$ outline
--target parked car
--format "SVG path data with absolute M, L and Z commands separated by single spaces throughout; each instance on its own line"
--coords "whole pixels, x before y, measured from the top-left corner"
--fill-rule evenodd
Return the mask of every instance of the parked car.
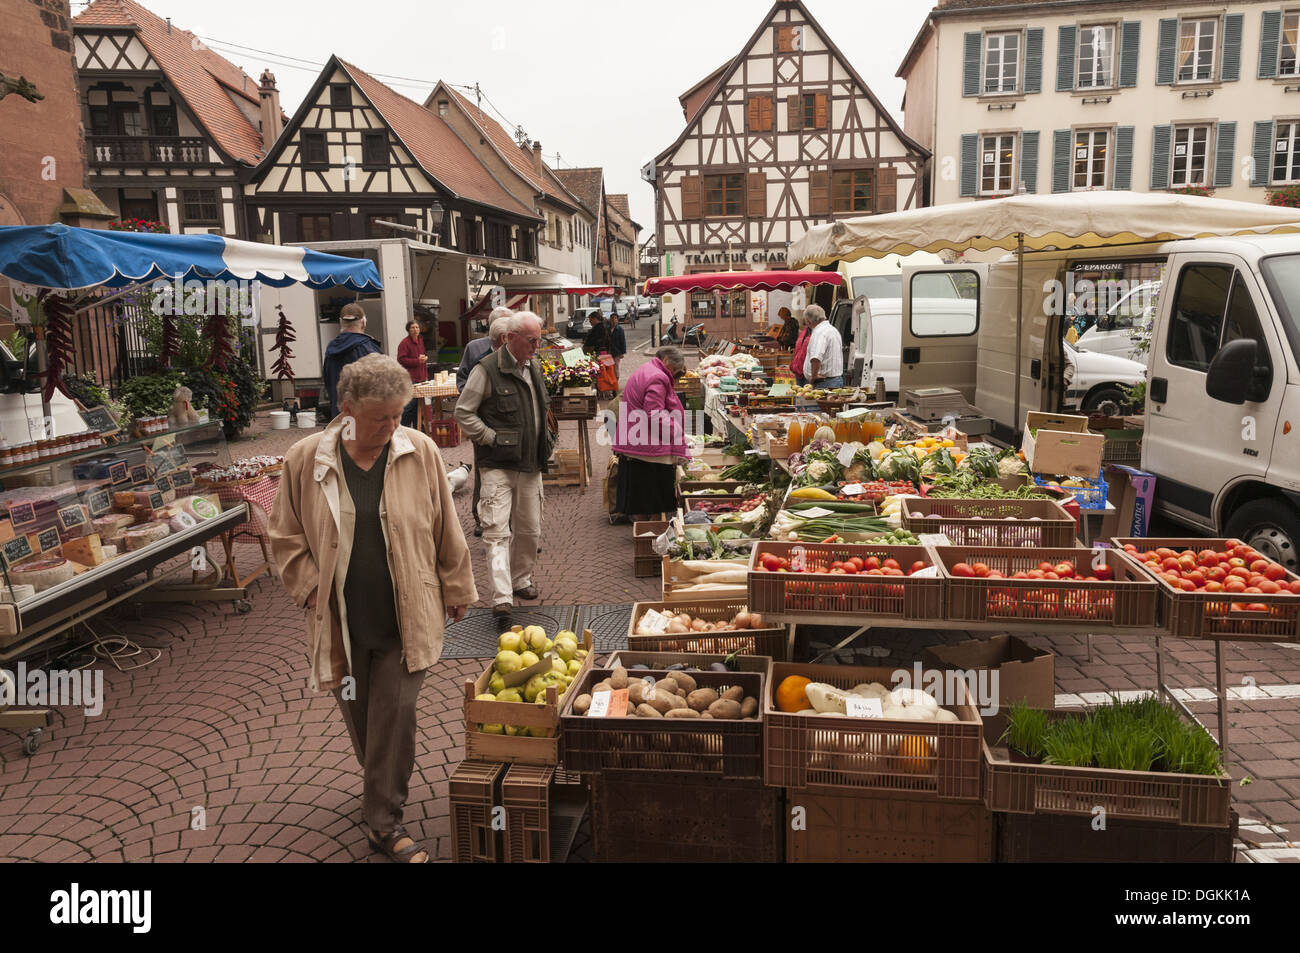
M 567 324 L 566 335 L 570 340 L 583 340 L 590 326 L 590 318 L 593 313 L 605 318 L 600 307 L 584 307 L 575 309 Z
M 1068 342 L 1063 342 L 1065 365 L 1063 372 L 1066 389 L 1064 397 L 1064 410 L 1092 412 L 1119 415 L 1127 403 L 1125 390 L 1145 380 L 1146 365 L 1115 354 L 1096 352 L 1072 345 Z
M 647 296 L 636 296 L 636 308 L 638 316 L 644 317 L 654 315 L 658 313 L 660 309 L 660 302 L 657 297 Z

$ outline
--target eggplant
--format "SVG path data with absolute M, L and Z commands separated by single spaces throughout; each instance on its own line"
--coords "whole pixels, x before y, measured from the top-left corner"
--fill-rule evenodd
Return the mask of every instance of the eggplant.
M 631 666 L 631 670 L 649 670 L 649 666 L 645 664 L 636 664 Z
M 727 666 L 723 663 L 719 662 L 710 663 L 709 671 L 714 672 L 727 672 L 728 670 Z
M 685 663 L 675 663 L 671 665 L 668 665 L 665 669 L 665 671 L 685 671 L 686 667 Z

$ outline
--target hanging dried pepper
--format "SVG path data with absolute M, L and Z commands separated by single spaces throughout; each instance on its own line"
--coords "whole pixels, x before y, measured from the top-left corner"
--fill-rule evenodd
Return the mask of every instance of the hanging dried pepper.
M 279 352 L 271 368 L 277 374 L 277 379 L 293 381 L 294 376 L 291 364 L 294 355 L 290 346 L 296 339 L 296 334 L 290 321 L 284 312 L 282 306 L 277 305 L 279 316 L 275 340 L 271 350 Z
M 205 325 L 203 333 L 210 346 L 210 351 L 207 363 L 207 368 L 225 371 L 233 355 L 233 340 L 229 326 L 229 317 L 223 314 L 217 314 L 209 317 Z
M 48 289 L 39 292 L 40 307 L 45 319 L 43 330 L 46 349 L 47 369 L 44 373 L 43 399 L 48 402 L 57 390 L 66 393 L 63 383 L 64 369 L 73 365 L 73 326 L 74 310 L 67 298 Z

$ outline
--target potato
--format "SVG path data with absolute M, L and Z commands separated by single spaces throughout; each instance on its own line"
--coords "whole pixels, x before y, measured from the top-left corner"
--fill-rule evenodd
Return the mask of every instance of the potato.
M 614 689 L 622 689 L 627 687 L 628 681 L 628 677 L 627 668 L 620 666 L 613 669 L 612 675 L 609 680 Z
M 585 715 L 589 709 L 592 701 L 591 695 L 584 693 L 576 698 L 574 702 L 573 710 L 576 715 Z
M 592 691 L 593 694 L 600 691 L 607 691 L 612 690 L 612 686 L 609 680 L 606 679 L 593 686 Z
M 728 688 L 721 694 L 721 698 L 736 701 L 738 704 L 745 696 L 744 687 L 737 685 Z
M 629 700 L 629 704 L 634 705 L 641 704 L 645 700 L 643 695 L 644 687 L 644 683 L 640 680 L 633 680 L 628 684 Z
M 664 717 L 669 718 L 700 718 L 700 713 L 690 708 L 677 708 L 668 712 Z
M 676 694 L 667 696 L 669 702 L 672 707 L 672 710 L 681 710 L 686 709 L 689 707 L 684 697 Z
M 717 701 L 719 697 L 716 691 L 711 688 L 702 688 L 692 691 L 687 697 L 687 702 L 690 708 L 699 711 L 704 711 L 708 709 L 710 705 Z
M 673 695 L 666 691 L 657 688 L 651 693 L 649 693 L 645 699 L 644 705 L 652 708 L 661 715 L 675 707 L 669 700 Z
M 662 718 L 663 714 L 660 711 L 648 704 L 643 703 L 637 706 L 636 711 L 637 716 L 653 718 Z
M 723 698 L 710 705 L 708 710 L 714 718 L 734 720 L 741 717 L 741 710 L 739 702 L 733 699 Z
M 750 718 L 757 715 L 758 708 L 757 699 L 752 696 L 744 698 L 741 704 L 741 716 L 744 718 Z
M 714 716 L 708 711 L 700 712 L 700 718 L 707 719 L 713 719 Z
M 696 689 L 697 685 L 695 679 L 690 675 L 684 672 L 677 671 L 669 673 L 669 677 L 680 686 L 683 691 L 688 694 Z

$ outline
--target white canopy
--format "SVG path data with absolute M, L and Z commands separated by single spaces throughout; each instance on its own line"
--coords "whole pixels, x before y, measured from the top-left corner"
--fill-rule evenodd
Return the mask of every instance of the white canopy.
M 1020 195 L 985 201 L 968 202 L 841 220 L 812 228 L 790 248 L 790 267 L 819 266 L 894 253 L 905 255 L 915 251 L 1015 249 L 1022 234 L 1025 249 L 1089 247 L 1212 236 L 1300 231 L 1300 209 L 1182 195 L 1121 191 L 1100 191 L 1045 195 Z

